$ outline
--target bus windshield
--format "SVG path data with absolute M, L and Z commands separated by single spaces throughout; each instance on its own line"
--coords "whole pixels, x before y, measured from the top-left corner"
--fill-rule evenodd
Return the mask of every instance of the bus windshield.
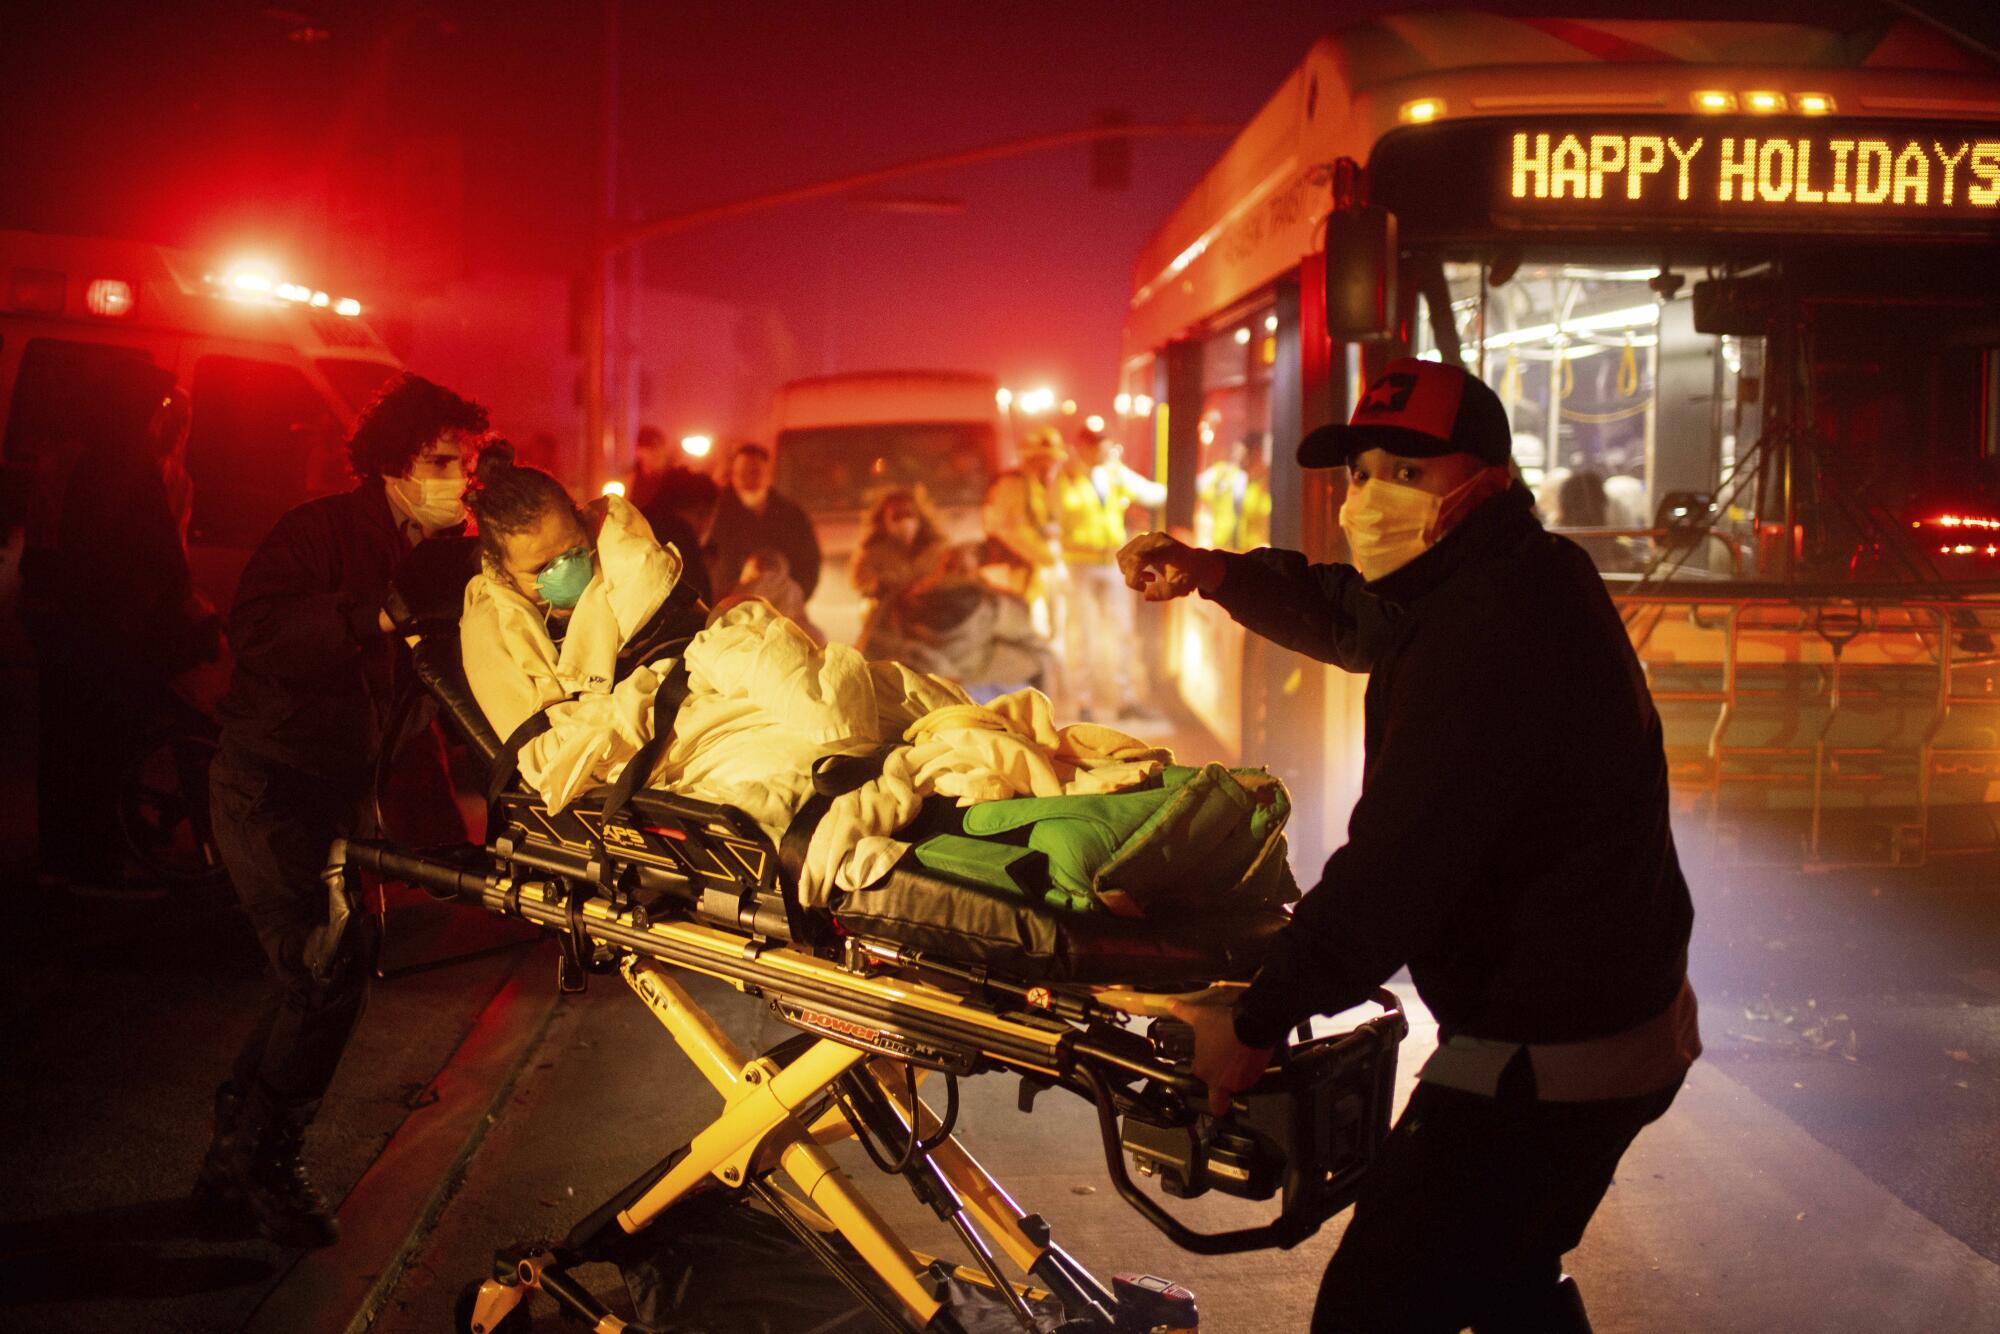
M 1767 258 L 1735 259 L 1725 273 L 1702 267 L 1543 258 L 1441 264 L 1452 329 L 1425 321 L 1416 350 L 1434 358 L 1455 352 L 1498 391 L 1513 423 L 1515 461 L 1550 526 L 1571 532 L 1607 574 L 1726 580 L 1896 581 L 2000 577 L 2000 445 L 1994 410 L 2000 377 L 2000 316 L 1951 281 L 1951 264 L 1940 257 L 1789 256 L 1775 249 Z M 1709 333 L 1697 328 L 1696 309 L 1707 308 Z
M 831 426 L 781 431 L 777 441 L 777 487 L 813 512 L 860 511 L 889 489 L 924 487 L 932 503 L 943 506 L 978 505 L 991 479 L 988 462 L 994 447 L 993 428 L 985 423 L 945 422 Z

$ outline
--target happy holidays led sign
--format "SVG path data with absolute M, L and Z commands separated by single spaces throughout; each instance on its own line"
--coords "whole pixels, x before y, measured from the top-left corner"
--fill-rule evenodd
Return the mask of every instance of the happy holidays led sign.
M 2000 126 L 1804 124 L 1766 121 L 1677 120 L 1668 124 L 1513 129 L 1500 135 L 1496 206 L 1503 216 L 1544 225 L 1572 217 L 1639 222 L 1699 219 L 1726 223 L 1787 215 L 1798 221 L 1969 219 L 2000 221 Z

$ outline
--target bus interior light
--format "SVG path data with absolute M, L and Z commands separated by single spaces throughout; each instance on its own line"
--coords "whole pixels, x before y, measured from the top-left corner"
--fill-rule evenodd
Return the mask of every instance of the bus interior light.
M 1014 395 L 1010 388 L 1002 387 L 995 391 L 995 400 L 998 407 L 1003 410 L 1008 409 L 1014 400 Z
M 1133 413 L 1140 416 L 1150 416 L 1154 409 L 1155 403 L 1152 397 L 1142 394 L 1134 396 L 1132 403 Z
M 1086 418 L 1085 423 L 1087 429 L 1094 432 L 1102 432 L 1105 427 L 1105 420 L 1101 415 L 1091 414 Z
M 615 496 L 624 497 L 627 493 L 627 489 L 624 483 L 618 480 L 611 480 L 604 483 L 602 487 L 602 494 L 606 496 Z
M 693 458 L 705 458 L 711 453 L 713 446 L 712 438 L 704 434 L 693 434 L 681 437 L 680 446 L 683 453 Z
M 1445 110 L 1445 104 L 1442 99 L 1429 97 L 1412 100 L 1403 104 L 1399 112 L 1399 119 L 1405 124 L 1424 124 L 1432 122 L 1442 117 Z
M 1130 415 L 1133 403 L 1132 394 L 1121 392 L 1114 396 L 1113 404 L 1115 412 L 1121 417 Z
M 1278 326 L 1278 317 L 1274 314 L 1265 316 L 1263 326 L 1266 332 L 1271 333 L 1276 333 Z
M 88 284 L 85 294 L 85 307 L 91 314 L 108 318 L 121 318 L 130 314 L 135 303 L 132 285 L 122 279 L 98 278 Z
M 1821 93 L 1802 92 L 1793 94 L 1792 104 L 1799 113 L 1806 115 L 1822 115 L 1831 114 L 1835 109 L 1834 99 L 1829 95 Z
M 311 295 L 309 303 L 313 308 L 328 308 L 331 303 L 329 295 L 323 291 L 314 291 Z
M 358 317 L 362 312 L 361 304 L 357 299 L 350 297 L 342 297 L 333 302 L 333 308 L 336 314 L 347 317 Z
M 1238 345 L 1247 345 L 1251 337 L 1251 332 L 1247 325 L 1236 329 L 1233 334 L 1234 340 Z
M 1720 90 L 1704 90 L 1693 93 L 1692 100 L 1695 109 L 1703 113 L 1716 114 L 1734 112 L 1737 108 L 1737 100 L 1734 93 Z
M 1078 410 L 1078 403 L 1073 399 L 1064 399 L 1061 405 L 1061 410 L 1064 416 L 1072 416 L 1076 414 Z
M 1758 114 L 1770 114 L 1784 112 L 1787 108 L 1787 99 L 1783 93 L 1766 90 L 1746 91 L 1742 96 L 1742 104 L 1748 111 Z

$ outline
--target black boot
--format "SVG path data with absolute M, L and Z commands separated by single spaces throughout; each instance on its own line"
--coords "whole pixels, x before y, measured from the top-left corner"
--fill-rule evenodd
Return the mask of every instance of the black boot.
M 282 1109 L 260 1092 L 246 1096 L 238 1086 L 225 1084 L 217 1097 L 217 1135 L 205 1160 L 197 1187 L 197 1199 L 212 1212 L 234 1212 L 271 1240 L 287 1247 L 314 1248 L 332 1245 L 338 1239 L 338 1223 L 308 1175 L 300 1157 L 304 1132 L 317 1103 Z
M 231 1160 L 247 1156 L 248 1146 L 243 1144 L 240 1129 L 246 1097 L 245 1086 L 226 1080 L 216 1092 L 213 1135 L 199 1171 L 193 1196 L 207 1230 L 217 1238 L 248 1230 L 254 1224 L 244 1206 L 238 1172 L 232 1170 Z

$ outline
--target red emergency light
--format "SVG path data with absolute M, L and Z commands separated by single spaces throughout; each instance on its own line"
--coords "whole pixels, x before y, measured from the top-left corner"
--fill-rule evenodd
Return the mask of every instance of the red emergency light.
M 1913 520 L 1911 526 L 1919 531 L 1930 530 L 1927 535 L 1938 541 L 1937 553 L 1948 556 L 1971 556 L 2000 560 L 2000 517 L 1947 513 L 1927 519 Z
M 85 292 L 85 308 L 93 315 L 108 318 L 122 318 L 131 314 L 135 303 L 133 286 L 125 280 L 113 278 L 98 278 L 89 283 Z

